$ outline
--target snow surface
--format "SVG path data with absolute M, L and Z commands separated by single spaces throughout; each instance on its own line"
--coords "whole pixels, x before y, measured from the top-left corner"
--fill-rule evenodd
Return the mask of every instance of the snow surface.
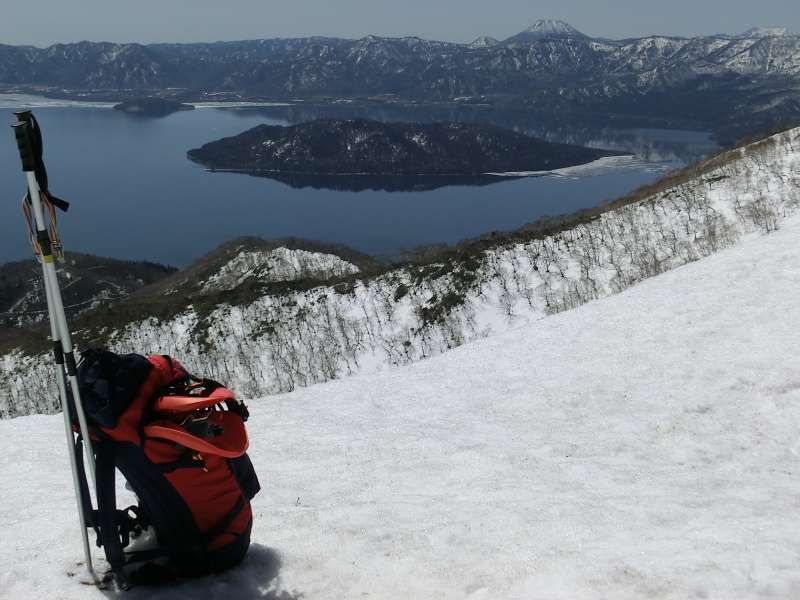
M 243 566 L 219 577 L 129 593 L 125 598 L 432 598 L 586 600 L 593 599 L 800 598 L 800 480 L 797 475 L 800 452 L 800 340 L 796 334 L 800 316 L 800 216 L 792 216 L 776 233 L 746 236 L 739 245 L 648 280 L 624 292 L 459 348 L 435 358 L 382 373 L 364 374 L 251 403 L 251 453 L 264 489 L 255 501 L 254 546 Z M 34 416 L 0 421 L 0 598 L 100 599 L 102 593 L 80 583 L 80 549 L 60 416 Z

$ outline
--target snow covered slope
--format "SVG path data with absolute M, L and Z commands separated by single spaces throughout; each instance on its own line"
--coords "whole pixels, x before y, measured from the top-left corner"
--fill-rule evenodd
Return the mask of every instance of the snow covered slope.
M 376 276 L 358 276 L 336 283 L 264 293 L 244 300 L 222 301 L 210 307 L 189 304 L 171 316 L 132 321 L 110 332 L 106 326 L 93 334 L 116 351 L 177 355 L 191 370 L 225 382 L 248 397 L 284 392 L 361 372 L 379 370 L 428 358 L 456 347 L 619 292 L 650 277 L 707 256 L 742 241 L 746 237 L 776 230 L 800 208 L 800 129 L 794 129 L 732 151 L 677 174 L 650 191 L 622 202 L 602 214 L 577 217 L 555 227 L 520 233 L 429 264 L 405 266 Z M 0 356 L 0 417 L 57 410 L 49 357 L 16 350 Z
M 383 373 L 366 374 L 251 403 L 251 453 L 264 489 L 255 502 L 254 546 L 242 567 L 216 578 L 131 593 L 124 598 L 254 598 L 304 599 L 379 598 L 587 600 L 800 598 L 800 477 L 800 339 L 796 333 L 800 317 L 800 215 L 769 236 L 749 236 L 735 247 L 651 279 L 623 293 L 512 330 L 425 361 Z M 102 600 L 103 594 L 79 583 L 80 555 L 60 416 L 34 416 L 0 421 L 0 598 Z

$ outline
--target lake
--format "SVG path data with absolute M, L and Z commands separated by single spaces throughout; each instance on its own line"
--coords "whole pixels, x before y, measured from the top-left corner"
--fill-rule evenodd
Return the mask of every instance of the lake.
M 187 150 L 263 123 L 284 124 L 324 115 L 324 111 L 294 107 L 226 108 L 205 107 L 159 119 L 138 119 L 100 105 L 83 105 L 38 99 L 0 96 L 0 113 L 10 126 L 14 109 L 32 107 L 42 127 L 51 192 L 73 203 L 68 213 L 59 213 L 61 235 L 66 249 L 119 258 L 156 261 L 182 267 L 226 241 L 244 234 L 270 238 L 294 236 L 330 243 L 341 243 L 373 255 L 390 257 L 421 244 L 451 243 L 489 231 L 510 230 L 548 215 L 565 214 L 618 197 L 716 149 L 706 133 L 642 129 L 620 130 L 534 123 L 506 115 L 502 123 L 548 139 L 628 151 L 637 158 L 564 176 L 508 178 L 477 186 L 472 180 L 449 180 L 442 186 L 397 186 L 365 185 L 363 190 L 333 189 L 324 182 L 284 182 L 238 174 L 209 172 L 185 158 Z M 26 188 L 11 128 L 0 141 L 0 262 L 31 257 L 19 203 Z M 431 111 L 392 112 L 351 108 L 352 115 L 378 119 L 397 118 L 422 121 L 440 118 Z

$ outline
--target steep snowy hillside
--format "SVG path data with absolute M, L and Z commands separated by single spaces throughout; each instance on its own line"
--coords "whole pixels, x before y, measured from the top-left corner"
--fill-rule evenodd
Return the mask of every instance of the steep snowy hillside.
M 122 305 L 119 313 L 140 315 L 115 329 L 108 326 L 110 313 L 96 314 L 93 321 L 79 323 L 79 343 L 85 346 L 102 343 L 116 350 L 179 355 L 191 370 L 225 381 L 249 397 L 288 391 L 352 374 L 413 362 L 621 291 L 645 279 L 734 245 L 745 237 L 774 231 L 800 207 L 800 129 L 794 129 L 711 159 L 630 198 L 620 200 L 603 213 L 587 213 L 509 236 L 483 240 L 430 263 L 403 267 L 375 276 L 360 274 L 328 284 L 303 281 L 296 284 L 248 289 L 246 293 L 187 299 L 185 305 Z M 0 356 L 0 415 L 9 416 L 56 410 L 48 359 L 34 353 L 14 350 Z
M 797 518 L 800 408 L 800 343 L 795 325 L 800 321 L 800 216 L 794 216 L 769 236 L 750 236 L 738 246 L 649 280 L 626 292 L 463 347 L 440 357 L 384 373 L 360 376 L 250 403 L 251 454 L 265 490 L 255 500 L 254 544 L 243 566 L 219 577 L 130 592 L 125 599 L 268 598 L 280 599 L 399 598 L 502 600 L 781 599 L 800 598 L 800 523 Z M 61 419 L 54 415 L 0 421 L 0 598 L 102 600 L 104 594 L 80 583 L 80 556 Z

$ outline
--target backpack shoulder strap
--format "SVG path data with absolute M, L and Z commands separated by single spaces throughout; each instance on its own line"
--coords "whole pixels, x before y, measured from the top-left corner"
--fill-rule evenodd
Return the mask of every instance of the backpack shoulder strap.
M 125 560 L 122 544 L 118 531 L 115 483 L 115 472 L 116 464 L 114 441 L 104 440 L 95 444 L 96 462 L 96 475 L 98 514 L 96 522 L 100 529 L 100 540 L 105 552 L 106 558 L 111 567 L 114 579 L 120 589 L 128 589 L 129 585 L 123 571 Z

